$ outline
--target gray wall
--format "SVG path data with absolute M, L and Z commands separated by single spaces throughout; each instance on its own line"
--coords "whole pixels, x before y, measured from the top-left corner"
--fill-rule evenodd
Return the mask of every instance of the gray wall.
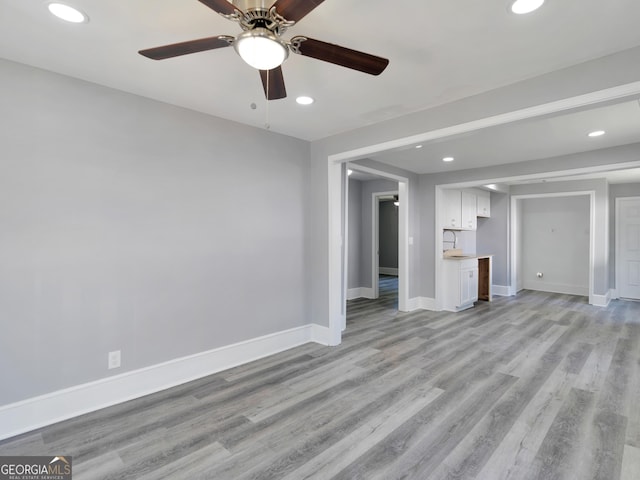
M 306 306 L 308 228 L 309 143 L 245 126 L 7 61 L 0 61 L 0 109 L 4 121 L 0 134 L 0 326 L 0 405 L 309 323 Z M 107 351 L 122 350 L 122 368 L 107 371 Z
M 609 232 L 610 258 L 609 256 L 610 271 L 609 280 L 610 288 L 616 288 L 616 284 L 615 277 L 616 273 L 615 266 L 616 244 L 615 229 L 615 199 L 625 197 L 640 197 L 640 183 L 634 183 L 630 184 L 612 184 L 609 188 L 609 198 L 610 228 Z
M 494 255 L 492 264 L 493 272 L 493 285 L 506 286 L 510 284 L 509 259 L 508 255 L 510 250 L 509 245 L 510 198 L 508 194 L 496 192 L 491 192 L 491 218 L 485 218 L 479 217 L 476 235 L 477 254 L 490 254 Z
M 520 200 L 522 204 L 522 229 L 519 233 L 523 240 L 522 251 L 518 252 L 523 256 L 523 269 L 520 273 L 523 278 L 524 289 L 587 295 L 589 287 L 589 262 L 590 202 L 588 196 L 571 196 L 567 197 L 535 198 Z M 543 274 L 542 279 L 535 276 L 539 272 Z
M 358 164 L 401 177 L 408 179 L 408 229 L 409 241 L 413 240 L 413 244 L 408 246 L 408 259 L 409 263 L 408 272 L 409 285 L 408 292 L 409 298 L 418 296 L 422 285 L 422 275 L 420 271 L 420 264 L 423 252 L 420 246 L 422 242 L 420 235 L 420 212 L 425 206 L 420 204 L 419 187 L 419 176 L 411 172 L 395 167 L 377 162 L 371 159 L 363 159 L 352 163 Z M 392 191 L 398 188 L 398 182 L 387 180 L 388 184 L 379 186 L 379 191 Z M 364 268 L 367 269 L 367 276 L 371 278 L 371 251 L 369 246 L 369 251 Z M 367 202 L 371 204 L 371 196 L 369 195 Z M 371 226 L 369 220 L 368 231 L 371 232 Z M 363 226 L 363 231 L 367 231 Z
M 349 178 L 349 183 L 348 190 L 349 194 L 348 199 L 348 269 L 347 274 L 348 278 L 347 287 L 348 289 L 361 287 L 360 266 L 361 237 L 362 231 L 362 182 Z
M 362 182 L 361 200 L 362 209 L 361 211 L 362 217 L 360 240 L 360 253 L 359 257 L 360 265 L 360 287 L 373 288 L 372 281 L 372 235 L 373 229 L 372 218 L 372 198 L 374 193 L 382 192 L 397 191 L 398 187 L 397 182 L 385 179 L 379 179 Z
M 394 201 L 381 201 L 379 204 L 379 267 L 384 268 L 398 268 L 398 207 L 394 206 Z

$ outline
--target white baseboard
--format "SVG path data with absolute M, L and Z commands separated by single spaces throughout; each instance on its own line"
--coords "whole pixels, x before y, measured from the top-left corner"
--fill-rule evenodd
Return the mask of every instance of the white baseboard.
M 407 311 L 411 312 L 411 311 L 420 310 L 418 309 L 434 311 L 436 310 L 435 305 L 436 303 L 434 298 L 426 297 L 416 297 L 408 299 L 407 307 Z
M 599 295 L 595 294 L 591 295 L 589 299 L 589 303 L 595 306 L 603 307 L 607 307 L 612 298 L 612 290 L 610 290 L 604 295 Z
M 310 324 L 184 357 L 148 367 L 61 390 L 0 407 L 0 440 L 30 431 L 48 425 L 169 388 L 274 354 L 284 351 L 309 342 L 315 342 L 325 345 L 329 344 L 329 329 L 320 325 Z
M 330 328 L 326 327 L 315 324 L 310 324 L 310 341 L 323 345 L 327 346 L 332 345 L 330 338 Z
M 364 298 L 373 299 L 374 297 L 372 288 L 364 287 L 355 287 L 357 288 L 347 289 L 347 300 L 351 300 L 359 298 Z
M 565 284 L 560 284 L 547 282 L 533 281 L 527 281 L 525 280 L 523 284 L 524 289 L 572 295 L 589 296 L 589 288 L 585 286 L 581 286 Z
M 384 267 L 379 267 L 379 274 L 389 275 L 398 276 L 398 268 Z
M 610 299 L 613 300 L 618 299 L 620 298 L 618 293 L 617 289 L 611 289 L 609 290 L 610 294 Z
M 515 295 L 515 292 L 512 293 L 512 288 L 509 286 L 496 285 L 492 285 L 492 295 L 499 296 L 511 296 Z
M 406 307 L 406 312 L 410 312 L 421 309 L 420 308 L 420 300 L 419 302 L 420 297 L 413 297 L 415 298 L 410 298 L 407 300 Z

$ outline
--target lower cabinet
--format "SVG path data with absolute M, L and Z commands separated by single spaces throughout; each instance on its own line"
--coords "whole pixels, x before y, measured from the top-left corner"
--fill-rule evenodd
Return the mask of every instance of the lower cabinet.
M 474 302 L 478 300 L 478 258 L 466 258 L 464 259 L 448 259 L 444 260 L 444 286 L 445 290 L 444 295 L 444 310 L 456 312 L 472 307 Z

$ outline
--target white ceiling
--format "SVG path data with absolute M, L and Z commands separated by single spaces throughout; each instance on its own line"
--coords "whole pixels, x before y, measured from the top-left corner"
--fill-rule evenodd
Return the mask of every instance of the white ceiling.
M 640 45 L 640 31 L 637 27 L 640 7 L 638 0 L 547 0 L 540 10 L 528 16 L 516 16 L 507 11 L 508 0 L 397 0 L 393 2 L 378 0 L 325 1 L 285 34 L 285 39 L 300 34 L 389 58 L 390 66 L 378 78 L 292 53 L 283 66 L 288 98 L 266 103 L 258 73 L 243 63 L 231 47 L 154 62 L 137 54 L 140 49 L 209 36 L 240 33 L 240 27 L 195 0 L 65 0 L 89 14 L 90 22 L 76 26 L 51 17 L 47 9 L 48 0 L 0 0 L 0 57 L 16 61 L 253 126 L 304 139 L 315 140 L 449 102 Z M 640 103 L 635 100 L 515 122 L 431 141 L 418 150 L 411 146 L 374 155 L 375 160 L 418 173 L 433 173 L 526 161 L 640 142 Z M 640 181 L 637 170 L 606 174 L 611 183 Z M 317 102 L 305 108 L 294 103 L 296 95 L 311 95 Z M 585 135 L 596 128 L 608 131 L 605 136 L 593 139 Z M 453 163 L 442 163 L 444 156 L 456 157 Z
M 155 62 L 136 54 L 140 49 L 220 34 L 236 35 L 241 29 L 195 0 L 67 0 L 90 15 L 90 23 L 72 26 L 50 16 L 44 0 L 0 0 L 0 57 L 24 63 L 261 128 L 269 122 L 271 130 L 310 141 L 421 110 L 612 53 L 640 45 L 640 3 L 636 0 L 547 0 L 542 9 L 526 17 L 507 13 L 507 0 L 384 0 L 327 0 L 285 34 L 285 38 L 300 34 L 389 58 L 390 66 L 379 78 L 294 54 L 282 65 L 289 97 L 266 104 L 257 72 L 244 64 L 231 47 Z M 583 140 L 580 129 L 590 124 L 586 116 L 575 115 L 575 130 L 551 119 L 531 127 L 551 145 L 563 132 L 576 133 L 576 138 L 562 137 L 561 148 L 572 148 Z M 496 163 L 501 153 L 489 148 L 490 135 L 497 135 L 509 145 L 516 145 L 515 137 L 505 139 L 503 134 L 482 132 L 477 138 L 479 147 L 474 147 L 472 137 L 460 139 L 461 151 L 488 149 L 473 162 Z M 317 102 L 309 107 L 298 106 L 293 99 L 302 93 L 313 96 Z M 414 162 L 417 170 L 428 169 L 424 161 L 396 159 L 395 163 Z M 621 115 L 636 115 L 632 104 L 619 107 Z M 526 148 L 541 148 L 537 154 L 545 155 L 553 150 L 530 142 Z M 613 135 L 599 141 L 603 143 L 617 141 Z M 463 152 L 455 169 L 468 157 Z M 524 129 L 519 132 L 526 137 L 532 134 Z
M 535 159 L 541 159 L 640 142 L 640 103 L 637 99 L 588 109 L 531 119 L 473 131 L 462 135 L 451 136 L 422 145 L 419 149 L 409 146 L 399 150 L 385 152 L 373 157 L 377 161 L 390 164 L 420 174 L 476 168 L 520 162 Z M 588 133 L 597 130 L 605 130 L 605 135 L 593 138 L 588 137 Z M 442 162 L 443 157 L 454 157 L 455 161 L 448 163 Z

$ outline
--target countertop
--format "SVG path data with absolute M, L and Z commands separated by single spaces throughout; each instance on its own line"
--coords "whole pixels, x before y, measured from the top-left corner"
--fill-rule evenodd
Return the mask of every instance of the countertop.
M 476 259 L 480 259 L 489 258 L 495 256 L 492 254 L 476 254 L 472 255 L 468 255 L 448 256 L 443 256 L 443 259 L 448 260 L 457 260 Z

